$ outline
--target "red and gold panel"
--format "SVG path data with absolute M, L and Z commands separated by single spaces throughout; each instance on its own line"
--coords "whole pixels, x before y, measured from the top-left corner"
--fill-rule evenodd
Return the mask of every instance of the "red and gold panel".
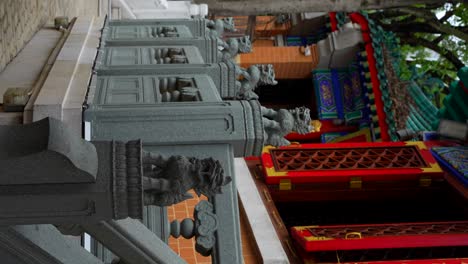
M 347 143 L 313 144 L 293 145 L 277 148 L 270 146 L 265 147 L 261 158 L 267 184 L 278 184 L 285 181 L 291 184 L 297 183 L 338 182 L 347 182 L 357 177 L 363 181 L 389 181 L 420 180 L 423 176 L 430 179 L 443 178 L 443 172 L 423 142 L 367 142 L 363 143 Z
M 433 223 L 384 224 L 370 225 L 323 226 L 304 226 L 291 228 L 291 235 L 304 251 L 309 252 L 344 250 L 348 250 L 401 248 L 437 247 L 460 246 L 468 246 L 468 222 L 437 222 Z
M 326 133 L 343 132 L 347 132 L 351 133 L 359 130 L 357 126 L 335 125 L 332 120 L 312 120 L 311 124 L 314 128 L 310 133 L 304 134 L 299 134 L 295 132 L 291 132 L 290 134 L 286 135 L 286 139 L 290 141 L 303 142 L 319 141 L 322 134 Z
M 413 260 L 403 260 L 383 261 L 372 261 L 360 262 L 356 262 L 353 264 L 467 264 L 468 262 L 468 258 L 459 258 L 455 259 L 433 259 Z

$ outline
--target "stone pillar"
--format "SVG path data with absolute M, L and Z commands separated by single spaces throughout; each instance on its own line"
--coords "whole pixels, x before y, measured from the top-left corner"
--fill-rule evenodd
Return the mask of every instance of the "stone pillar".
M 167 211 L 166 207 L 152 206 L 144 206 L 143 215 L 143 225 L 162 241 L 167 244 L 168 242 L 168 235 L 167 231 L 169 230 L 168 223 Z M 111 263 L 113 260 L 119 258 L 109 250 L 105 246 L 95 239 L 91 239 L 91 253 L 101 260 L 105 263 Z
M 182 264 L 187 263 L 182 259 L 164 243 L 161 239 L 151 232 L 141 223 L 137 220 L 127 218 L 122 220 L 114 221 L 115 220 L 103 221 L 97 224 L 89 224 L 83 225 L 83 229 L 88 233 L 101 242 L 118 256 L 125 263 L 141 263 L 156 264 L 161 263 Z M 103 258 L 106 263 L 112 259 L 107 258 Z
M 12 183 L 0 186 L 0 200 L 0 225 L 31 224 L 76 224 L 94 222 L 112 219 L 122 219 L 128 217 L 143 219 L 141 175 L 137 174 L 133 175 L 129 172 L 134 169 L 138 172 L 141 168 L 141 164 L 132 164 L 132 159 L 141 160 L 141 157 L 137 157 L 129 153 L 129 149 L 134 149 L 136 153 L 141 152 L 141 142 L 126 144 L 119 142 L 95 142 L 99 161 L 98 174 L 95 181 L 88 182 L 44 183 Z M 51 175 L 55 173 L 77 177 L 78 171 L 72 170 L 65 157 L 58 156 L 53 152 L 42 152 L 32 156 L 47 168 Z M 7 160 L 11 163 L 22 164 L 21 161 L 29 157 L 20 158 Z M 36 176 L 41 178 L 45 176 L 36 168 Z M 58 171 L 53 166 L 62 166 L 66 169 Z M 136 184 L 136 188 L 131 188 L 131 184 Z M 26 170 L 21 173 L 31 173 Z M 124 168 L 123 172 L 119 168 Z
M 232 144 L 234 148 L 234 154 L 239 157 L 246 156 L 260 155 L 263 144 L 263 128 L 261 111 L 259 101 L 227 101 L 215 103 L 192 102 L 164 103 L 149 105 L 140 105 L 122 104 L 117 107 L 110 105 L 92 105 L 85 112 L 85 120 L 91 123 L 91 140 L 113 139 L 118 140 L 126 140 L 134 138 L 140 138 L 147 144 L 171 144 L 175 145 L 190 144 Z
M 103 264 L 100 260 L 92 255 L 82 247 L 65 238 L 53 225 L 20 225 L 18 226 L 4 227 L 0 229 L 0 258 L 2 263 L 16 263 L 35 264 L 39 263 L 44 264 L 80 264 L 84 263 L 91 264 Z

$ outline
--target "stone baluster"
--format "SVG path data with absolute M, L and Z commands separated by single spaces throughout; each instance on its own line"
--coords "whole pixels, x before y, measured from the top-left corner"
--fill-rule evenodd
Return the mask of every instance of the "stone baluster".
M 181 234 L 185 239 L 190 239 L 195 236 L 196 240 L 195 248 L 197 252 L 204 256 L 208 256 L 211 255 L 212 249 L 215 246 L 216 240 L 214 233 L 216 232 L 218 225 L 218 220 L 216 215 L 213 211 L 213 205 L 208 201 L 201 201 L 196 206 L 194 212 L 194 220 L 190 218 L 186 218 L 180 222 L 177 220 L 172 221 L 170 225 L 170 235 L 176 238 L 179 238 Z

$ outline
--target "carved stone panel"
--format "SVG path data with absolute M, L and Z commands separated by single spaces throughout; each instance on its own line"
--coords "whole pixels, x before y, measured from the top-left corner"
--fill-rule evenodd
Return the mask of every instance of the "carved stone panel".
M 111 65 L 109 66 L 105 65 L 98 67 L 97 72 L 98 76 L 117 75 L 123 76 L 132 75 L 153 75 L 156 73 L 159 75 L 167 75 L 185 77 L 185 76 L 202 75 L 206 74 L 214 83 L 221 98 L 225 99 L 234 98 L 237 94 L 235 66 L 233 63 L 223 63 L 209 64 L 158 64 L 140 65 L 137 67 L 127 65 L 117 66 Z M 91 83 L 90 90 L 91 96 L 94 92 L 93 83 Z M 203 87 L 200 83 L 197 87 Z
M 134 75 L 120 76 L 105 75 L 97 78 L 97 88 L 98 94 L 93 103 L 106 105 L 129 104 L 148 104 L 178 102 L 198 101 L 209 102 L 220 102 L 221 98 L 219 96 L 215 85 L 210 77 L 206 75 L 182 75 Z
M 102 36 L 105 40 L 106 47 L 127 46 L 152 46 L 156 45 L 161 46 L 170 46 L 174 48 L 186 46 L 192 46 L 197 47 L 205 62 L 209 63 L 213 63 L 221 61 L 221 53 L 219 53 L 219 49 L 218 44 L 219 40 L 217 38 L 208 36 L 206 37 L 174 38 L 162 37 L 154 38 L 150 37 L 144 38 L 136 38 L 132 39 L 122 38 L 106 38 L 106 36 Z
M 120 20 L 122 21 L 114 20 L 109 22 L 108 25 L 112 27 L 121 26 L 145 26 L 152 27 L 175 26 L 185 26 L 190 32 L 194 36 L 205 36 L 206 22 L 207 21 L 203 18 L 199 19 L 165 19 L 159 20 L 155 19 L 139 20 Z
M 166 64 L 202 64 L 204 61 L 198 49 L 193 46 L 179 46 L 175 48 L 168 46 L 131 46 L 127 47 L 110 47 L 104 48 L 105 58 L 105 66 L 130 66 L 143 65 Z
M 208 103 L 186 102 L 159 104 L 123 105 L 93 105 L 85 111 L 85 120 L 91 123 L 91 138 L 95 140 L 109 138 L 126 141 L 135 138 L 140 138 L 146 143 L 183 144 L 192 144 L 197 143 L 204 144 L 231 143 L 234 147 L 236 156 L 243 156 L 260 155 L 263 144 L 263 127 L 260 106 L 258 101 L 224 101 L 226 102 Z
M 150 38 L 156 40 L 159 38 L 192 38 L 193 36 L 191 32 L 187 26 L 181 25 L 171 25 L 159 26 L 145 25 L 141 26 L 135 25 L 130 25 L 126 26 L 122 25 L 123 26 L 112 26 L 110 29 L 111 34 L 108 38 L 108 40 L 118 40 L 131 39 L 133 40 L 143 38 Z

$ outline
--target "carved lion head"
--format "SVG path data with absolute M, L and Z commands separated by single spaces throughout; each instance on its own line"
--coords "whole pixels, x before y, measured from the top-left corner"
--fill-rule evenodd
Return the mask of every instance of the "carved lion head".
M 223 24 L 225 30 L 233 32 L 236 31 L 233 17 L 225 17 L 221 19 L 223 23 Z
M 272 64 L 256 64 L 258 65 L 254 65 L 259 69 L 260 73 L 260 78 L 259 85 L 275 85 L 278 83 L 275 79 L 275 73 Z
M 221 193 L 222 190 L 221 187 L 231 182 L 232 178 L 224 175 L 224 171 L 219 161 L 212 158 L 208 158 L 204 159 L 198 160 L 197 164 L 198 168 L 198 176 L 199 180 L 197 185 L 193 189 L 199 197 L 202 194 L 208 197 L 217 194 Z
M 300 134 L 305 134 L 310 132 L 313 128 L 311 125 L 311 123 L 310 110 L 303 106 L 301 107 L 297 107 L 293 109 L 290 109 L 289 112 L 293 115 L 294 119 L 294 124 L 293 131 L 294 131 Z
M 252 44 L 250 38 L 250 36 L 244 36 L 238 39 L 239 45 L 239 52 L 242 53 L 250 53 L 252 50 Z

